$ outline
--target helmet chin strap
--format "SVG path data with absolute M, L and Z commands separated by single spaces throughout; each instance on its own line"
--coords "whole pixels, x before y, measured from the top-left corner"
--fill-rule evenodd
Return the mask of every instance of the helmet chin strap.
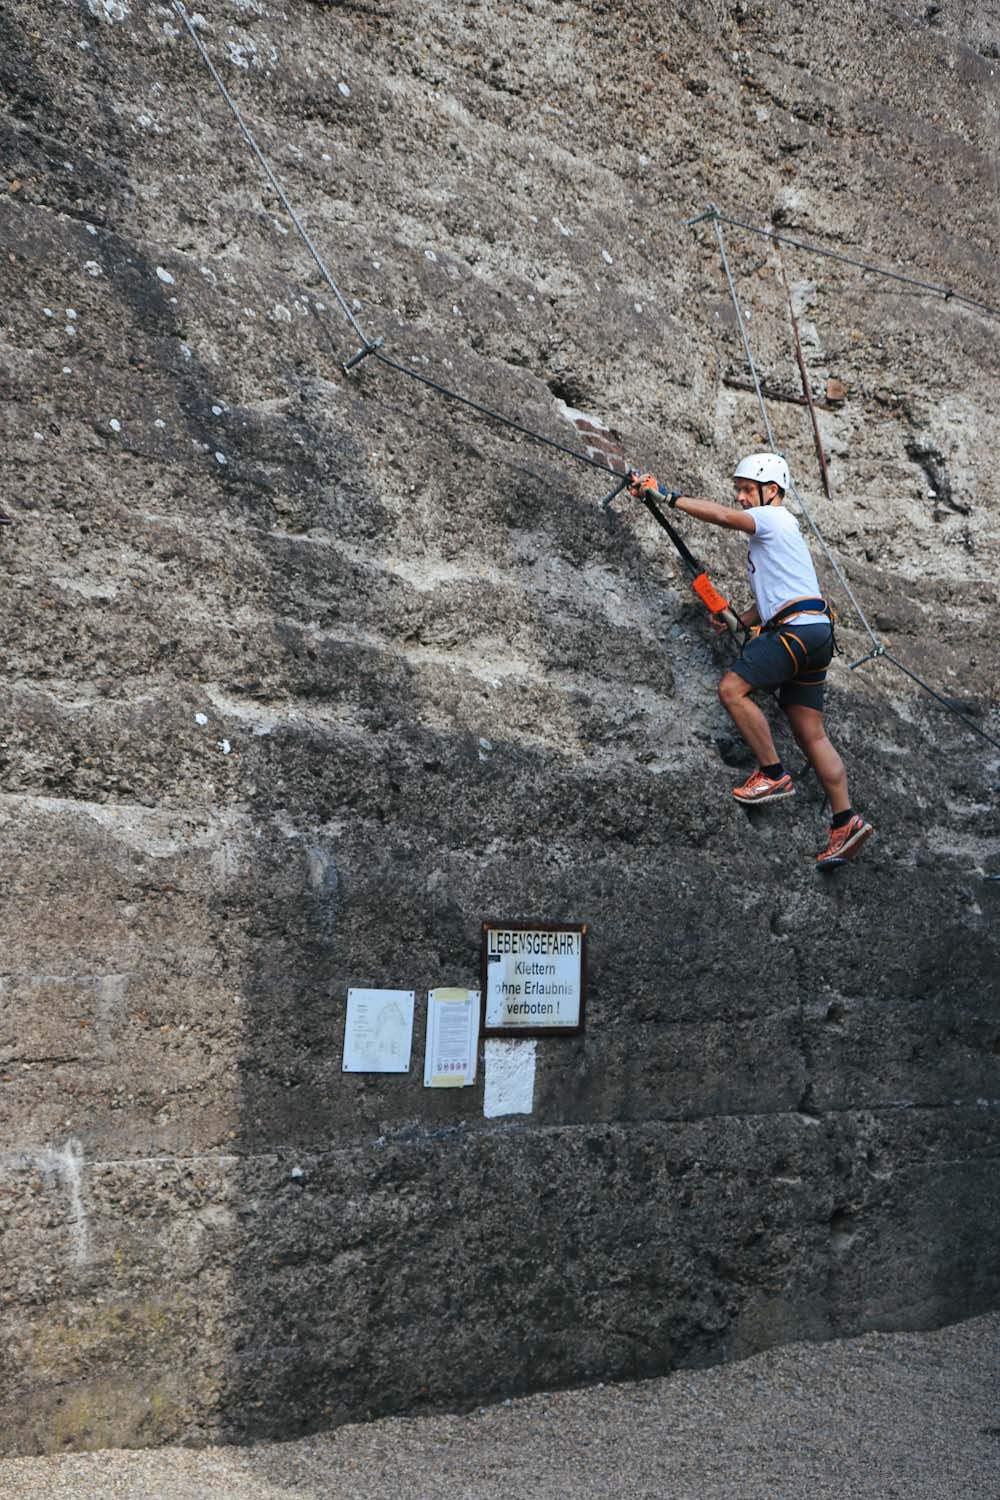
M 765 500 L 764 495 L 764 484 L 760 480 L 756 481 L 759 494 L 760 502 L 762 506 L 772 503 L 768 500 Z

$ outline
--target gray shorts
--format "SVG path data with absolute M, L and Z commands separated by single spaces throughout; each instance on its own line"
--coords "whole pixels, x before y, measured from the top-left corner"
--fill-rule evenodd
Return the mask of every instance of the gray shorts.
M 821 711 L 824 703 L 826 671 L 833 654 L 833 627 L 826 620 L 816 624 L 792 623 L 771 631 L 764 631 L 746 642 L 739 658 L 731 670 L 755 687 L 778 690 L 779 706 L 802 705 Z

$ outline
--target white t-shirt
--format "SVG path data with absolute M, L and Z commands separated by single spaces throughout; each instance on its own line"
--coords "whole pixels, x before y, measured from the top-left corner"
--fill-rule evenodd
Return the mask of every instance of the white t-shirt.
M 797 519 L 782 506 L 770 505 L 750 508 L 747 512 L 755 522 L 755 532 L 748 534 L 748 578 L 762 623 L 766 623 L 783 606 L 796 599 L 820 596 L 819 583 L 808 547 L 801 535 Z M 816 615 L 792 615 L 787 623 L 798 621 L 817 623 Z

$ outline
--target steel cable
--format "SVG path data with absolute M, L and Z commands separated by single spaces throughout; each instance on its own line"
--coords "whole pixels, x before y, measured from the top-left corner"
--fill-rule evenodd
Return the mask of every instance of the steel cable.
M 170 1 L 233 115 L 242 134 L 308 250 L 316 266 L 364 347 L 350 363 L 355 364 L 360 357 L 370 356 L 399 373 L 537 443 L 552 448 L 576 462 L 624 480 L 624 474 L 516 421 L 398 362 L 382 352 L 377 341 L 370 341 L 329 271 L 222 80 L 180 0 Z M 729 223 L 750 232 L 883 275 L 998 314 L 1000 310 L 959 293 L 889 271 L 764 230 L 721 214 L 714 204 L 706 212 L 687 222 L 690 227 L 710 217 L 714 222 L 722 260 L 767 436 L 773 450 L 775 443 L 747 333 L 743 313 L 727 258 L 721 223 Z M 988 735 L 913 672 L 889 653 L 875 634 L 808 509 L 794 486 L 789 487 L 876 648 L 863 661 L 883 655 L 976 733 L 1000 750 L 1000 742 Z
M 334 294 L 340 306 L 360 339 L 367 346 L 367 338 L 289 200 L 220 76 L 180 0 L 172 0 L 173 8 L 185 27 L 233 115 L 244 138 L 250 147 L 311 255 L 320 273 Z
M 245 140 L 249 145 L 323 277 L 362 343 L 364 349 L 349 362 L 353 366 L 360 358 L 370 355 L 402 375 L 426 385 L 445 397 L 468 407 L 539 444 L 547 446 L 584 465 L 624 479 L 624 474 L 545 435 L 537 432 L 489 408 L 398 362 L 381 352 L 378 341 L 370 341 L 338 287 L 303 225 L 220 76 L 180 0 L 172 0 L 172 4 L 231 111 Z
M 1000 316 L 1000 308 L 945 286 L 925 281 L 837 252 L 747 222 L 724 214 L 713 203 L 702 213 L 687 221 L 687 228 L 709 219 L 742 229 L 753 235 L 791 246 L 804 252 L 843 263 L 880 277 L 893 280 L 941 296 L 946 301 L 956 301 L 996 316 Z
M 721 223 L 715 218 L 715 229 L 723 266 L 737 318 L 743 346 L 754 383 L 758 403 L 770 447 L 775 452 L 777 448 L 752 353 L 743 313 L 728 260 Z M 833 570 L 850 600 L 864 628 L 875 646 L 881 644 L 851 588 L 843 572 L 829 548 L 809 509 L 791 479 L 790 492 L 806 518 Z
M 873 644 L 874 650 L 852 665 L 852 670 L 867 661 L 884 657 L 968 728 L 1000 751 L 1000 742 L 973 722 L 969 716 L 940 694 L 915 672 L 891 654 L 873 630 L 801 496 L 790 480 L 790 491 L 803 511 L 825 554 L 852 603 Z M 713 205 L 709 213 L 689 222 L 694 224 L 709 216 L 713 221 L 722 262 L 741 337 L 769 444 L 773 451 L 777 449 L 749 340 L 745 319 L 726 251 L 721 222 L 738 223 L 719 214 Z
M 487 407 L 471 398 L 454 391 L 429 377 L 398 362 L 386 355 L 378 348 L 370 346 L 370 354 L 380 362 L 409 378 L 422 383 L 443 396 L 468 407 L 512 430 L 562 453 L 578 462 L 599 470 L 625 479 L 626 475 L 555 440 L 537 432 Z

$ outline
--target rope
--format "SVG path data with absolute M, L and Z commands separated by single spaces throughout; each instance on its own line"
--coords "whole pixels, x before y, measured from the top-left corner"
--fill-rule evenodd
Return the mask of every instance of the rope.
M 940 694 L 915 672 L 891 654 L 874 632 L 801 496 L 790 480 L 790 492 L 802 509 L 825 554 L 852 603 L 873 644 L 873 650 L 850 666 L 853 670 L 870 660 L 883 657 L 913 681 L 940 705 L 958 718 L 969 729 L 1000 751 L 1000 742 L 973 722 L 969 716 Z M 723 267 L 737 319 L 745 354 L 752 377 L 763 422 L 771 449 L 777 451 L 752 352 L 743 311 L 729 264 L 722 227 L 723 222 L 740 223 L 718 213 L 713 204 L 707 214 L 689 222 L 694 224 L 709 216 L 713 220 Z
M 706 219 L 740 228 L 751 234 L 819 256 L 852 266 L 878 276 L 896 281 L 940 296 L 946 301 L 955 301 L 1000 317 L 1000 308 L 942 285 L 919 279 L 776 232 L 721 213 L 714 204 L 710 204 L 705 212 L 687 221 L 687 227 L 692 227 Z

